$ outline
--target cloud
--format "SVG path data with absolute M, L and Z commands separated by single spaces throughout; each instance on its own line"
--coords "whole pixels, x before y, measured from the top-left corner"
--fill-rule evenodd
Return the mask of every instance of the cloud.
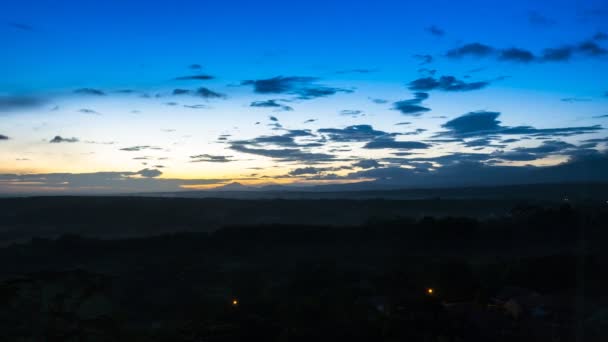
M 145 145 L 141 145 L 139 146 L 135 146 L 123 148 L 119 149 L 122 151 L 134 152 L 138 151 L 149 150 L 160 150 L 163 148 L 153 146 Z
M 174 80 L 210 80 L 215 78 L 214 76 L 203 74 L 199 74 L 195 75 L 192 75 L 176 77 Z
M 550 48 L 544 49 L 542 54 L 540 58 L 542 61 L 551 62 L 557 62 L 570 60 L 573 54 L 573 48 L 569 46 L 564 46 L 556 48 Z
M 534 54 L 527 50 L 518 48 L 508 48 L 510 49 L 505 49 L 501 51 L 498 58 L 504 61 L 512 61 L 516 62 L 527 63 L 532 62 L 535 58 Z
M 158 170 L 154 169 L 150 169 L 146 168 L 136 172 L 136 174 L 142 176 L 142 177 L 151 178 L 157 177 L 163 174 L 162 173 L 162 172 Z
M 30 25 L 22 23 L 13 22 L 9 22 L 8 24 L 9 26 L 19 30 L 31 32 L 34 31 L 34 28 Z
M 339 114 L 342 115 L 346 116 L 350 116 L 354 118 L 357 117 L 361 116 L 365 116 L 364 112 L 361 110 L 341 110 Z
M 433 58 L 431 55 L 426 54 L 424 55 L 417 54 L 413 56 L 415 59 L 419 60 L 418 66 L 419 65 L 424 65 L 432 63 L 434 59 Z
M 363 159 L 365 160 L 360 160 L 352 164 L 353 167 L 357 167 L 362 169 L 366 169 L 375 168 L 381 167 L 381 165 L 377 160 L 369 159 Z
M 277 149 L 255 148 L 248 147 L 242 144 L 234 143 L 230 147 L 232 150 L 243 153 L 263 156 L 277 159 L 285 161 L 300 161 L 304 162 L 327 161 L 334 159 L 334 156 L 326 153 L 317 153 L 307 152 L 300 149 L 291 148 L 283 149 Z
M 445 35 L 445 31 L 442 29 L 434 25 L 431 26 L 426 28 L 426 31 L 432 35 L 434 36 L 441 37 Z
M 192 64 L 188 66 L 188 68 L 194 70 L 198 70 L 202 69 L 202 66 L 199 64 L 195 64 L 197 63 L 193 64 Z
M 601 47 L 596 43 L 592 41 L 587 41 L 582 43 L 577 47 L 578 51 L 586 55 L 590 56 L 594 56 L 594 57 L 606 55 L 608 52 L 608 50 L 605 49 Z
M 107 94 L 103 91 L 98 89 L 92 88 L 80 88 L 75 90 L 74 89 L 74 93 L 84 95 L 91 95 L 100 96 L 104 96 Z
M 516 184 L 554 183 L 567 182 L 608 182 L 608 154 L 595 151 L 584 151 L 584 153 L 573 155 L 568 162 L 552 166 L 511 166 L 486 164 L 475 160 L 478 159 L 486 159 L 492 156 L 487 154 L 471 155 L 464 155 L 460 154 L 450 155 L 442 159 L 452 161 L 443 166 L 435 168 L 431 168 L 424 164 L 419 167 L 407 168 L 397 166 L 372 169 L 353 172 L 339 179 L 375 179 L 376 184 L 406 187 L 430 188 L 462 186 L 492 186 Z M 410 158 L 408 166 L 412 167 L 415 160 Z M 522 154 L 520 158 L 526 158 Z
M 571 149 L 577 146 L 558 140 L 550 140 L 548 141 L 543 141 L 540 146 L 534 147 L 523 147 L 517 148 L 514 150 L 520 152 L 533 153 L 540 153 L 544 154 L 548 153 L 561 152 L 565 150 Z
M 431 146 L 425 143 L 413 141 L 397 141 L 392 137 L 381 137 L 369 142 L 362 147 L 368 149 L 425 149 Z
M 190 90 L 186 89 L 176 88 L 178 89 L 174 89 L 172 93 L 174 94 L 172 95 L 180 95 L 189 94 L 190 92 Z
M 421 102 L 429 97 L 428 93 L 422 92 L 415 92 L 414 95 L 414 99 L 405 100 L 399 101 L 393 103 L 393 109 L 401 112 L 402 114 L 414 116 L 420 116 L 422 113 L 430 111 L 430 108 L 425 107 L 421 105 Z
M 78 139 L 74 137 L 70 138 L 63 138 L 60 136 L 56 136 L 48 142 L 53 143 L 74 143 L 79 141 Z
M 289 172 L 289 175 L 294 176 L 309 175 L 314 174 L 318 174 L 324 171 L 326 169 L 321 168 L 309 167 L 306 167 L 302 168 L 297 168 Z
M 349 93 L 353 90 L 317 85 L 318 78 L 312 77 L 306 77 L 294 76 L 288 77 L 278 76 L 270 79 L 252 80 L 246 80 L 241 82 L 242 85 L 249 85 L 253 86 L 254 92 L 262 94 L 277 94 L 281 93 L 297 95 L 299 99 L 305 100 L 333 95 L 339 92 Z
M 0 112 L 5 112 L 23 110 L 39 107 L 47 102 L 45 100 L 39 97 L 25 96 L 0 96 Z
M 469 91 L 481 89 L 489 85 L 491 83 L 487 81 L 472 82 L 468 83 L 458 79 L 453 76 L 441 76 L 438 80 L 433 77 L 426 77 L 417 79 L 409 83 L 409 89 L 416 91 L 429 91 L 433 90 L 452 91 Z
M 370 98 L 371 101 L 376 104 L 385 104 L 389 102 L 388 100 L 384 99 L 374 98 Z
M 0 140 L 9 140 L 9 137 L 5 135 L 1 134 L 0 135 Z
M 227 96 L 226 95 L 216 92 L 204 87 L 201 87 L 196 90 L 195 94 L 200 97 L 207 99 L 218 98 L 224 98 Z
M 487 45 L 479 43 L 469 43 L 457 48 L 450 50 L 445 55 L 450 58 L 459 58 L 467 56 L 480 57 L 484 57 L 489 56 L 495 53 L 495 49 Z
M 603 32 L 597 32 L 592 38 L 592 40 L 599 41 L 603 41 L 608 40 L 608 34 L 607 34 Z
M 271 99 L 272 100 L 259 101 L 255 101 L 250 104 L 251 107 L 271 108 L 275 108 L 279 110 L 286 111 L 292 111 L 293 109 L 292 107 L 278 103 L 277 104 L 277 100 Z
M 491 135 L 523 135 L 546 136 L 568 136 L 596 132 L 603 129 L 600 125 L 576 127 L 552 128 L 548 128 L 540 129 L 529 126 L 518 126 L 512 127 L 506 126 L 502 126 L 497 118 L 500 116 L 501 112 L 482 111 L 470 112 L 449 121 L 441 126 L 447 128 L 448 132 L 442 132 L 437 135 L 449 135 L 459 137 L 467 137 Z
M 536 11 L 530 11 L 528 14 L 528 20 L 531 25 L 539 27 L 550 27 L 555 25 L 556 23 L 553 19 L 549 18 L 542 14 Z
M 327 134 L 330 140 L 338 142 L 356 142 L 369 141 L 382 136 L 390 136 L 391 134 L 382 131 L 374 130 L 372 126 L 363 124 L 364 125 L 357 125 L 349 126 L 345 128 L 341 129 L 331 128 L 323 128 L 318 130 L 317 133 Z
M 565 102 L 573 103 L 574 102 L 590 102 L 591 100 L 592 99 L 583 98 L 579 98 L 572 97 L 568 98 L 564 98 L 560 99 L 560 101 Z
M 378 72 L 378 69 L 370 69 L 356 68 L 354 69 L 350 69 L 337 71 L 336 74 L 352 74 L 350 73 L 366 74 L 371 73 Z
M 478 43 L 466 44 L 460 47 L 448 51 L 445 55 L 449 58 L 461 58 L 466 56 L 483 57 L 493 57 L 500 61 L 506 61 L 522 63 L 529 63 L 534 61 L 543 62 L 561 62 L 569 60 L 576 54 L 583 55 L 589 57 L 600 57 L 608 54 L 608 50 L 600 46 L 594 38 L 582 42 L 577 44 L 569 44 L 559 47 L 545 48 L 538 57 L 532 52 L 528 50 L 520 48 L 497 49 L 490 46 Z M 601 39 L 601 33 L 598 37 Z
M 96 111 L 91 109 L 85 108 L 81 108 L 83 109 L 78 110 L 78 112 L 86 114 L 93 114 L 98 115 L 101 114 Z
M 222 163 L 230 162 L 232 161 L 231 156 L 212 155 L 206 154 L 202 154 L 198 155 L 190 156 L 191 160 L 191 162 L 203 162 Z

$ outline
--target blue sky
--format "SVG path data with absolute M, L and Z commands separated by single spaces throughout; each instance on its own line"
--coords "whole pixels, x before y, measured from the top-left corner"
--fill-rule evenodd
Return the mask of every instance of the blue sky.
M 381 1 L 174 1 L 170 2 L 118 1 L 22 1 L 6 3 L 0 16 L 0 39 L 5 43 L 0 59 L 0 183 L 1 193 L 154 191 L 213 187 L 234 181 L 257 185 L 281 183 L 304 185 L 338 182 L 373 181 L 401 186 L 483 185 L 525 181 L 524 172 L 554 175 L 559 181 L 560 170 L 575 163 L 584 171 L 588 163 L 605 159 L 608 106 L 608 6 L 602 1 L 437 1 L 415 2 Z M 464 178 L 457 172 L 498 174 L 481 182 Z

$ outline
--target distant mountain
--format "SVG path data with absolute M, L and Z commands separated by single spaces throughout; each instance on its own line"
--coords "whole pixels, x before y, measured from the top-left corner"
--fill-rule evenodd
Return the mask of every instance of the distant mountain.
M 237 182 L 233 182 L 228 184 L 226 184 L 206 191 L 254 191 L 259 190 L 259 188 L 242 185 L 242 184 Z
M 392 185 L 380 184 L 373 182 L 358 182 L 360 183 L 307 186 L 271 185 L 260 187 L 251 187 L 236 183 L 227 184 L 217 189 L 205 190 L 193 190 L 174 192 L 143 193 L 136 195 L 152 197 L 202 198 L 259 199 L 376 199 L 399 200 L 439 199 L 470 199 L 544 201 L 554 202 L 571 201 L 590 201 L 605 204 L 608 199 L 608 182 L 586 183 L 566 183 L 528 184 L 497 186 L 479 186 L 432 188 L 396 188 Z

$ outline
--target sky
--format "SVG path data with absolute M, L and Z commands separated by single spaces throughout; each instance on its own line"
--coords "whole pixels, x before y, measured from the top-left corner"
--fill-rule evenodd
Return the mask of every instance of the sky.
M 208 189 L 235 182 L 252 186 L 279 184 L 301 186 L 337 183 L 371 182 L 393 187 L 418 187 L 496 185 L 531 182 L 608 181 L 608 5 L 603 1 L 344 1 L 42 1 L 21 0 L 4 4 L 0 19 L 0 76 L 0 194 L 47 193 L 108 193 Z

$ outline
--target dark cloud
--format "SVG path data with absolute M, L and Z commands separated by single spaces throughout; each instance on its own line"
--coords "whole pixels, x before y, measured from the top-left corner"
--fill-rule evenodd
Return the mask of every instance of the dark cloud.
M 135 146 L 123 148 L 119 149 L 122 151 L 133 152 L 137 151 L 150 150 L 160 150 L 163 148 L 153 146 L 145 145 L 141 145 L 139 146 Z
M 0 140 L 9 140 L 9 137 L 5 135 L 1 134 L 0 135 Z
M 193 75 L 177 77 L 176 76 L 175 80 L 210 80 L 215 78 L 215 77 L 210 75 L 204 74 L 196 74 L 198 75 Z
M 195 64 L 197 63 L 193 64 L 192 64 L 188 66 L 188 68 L 194 70 L 198 70 L 202 69 L 202 66 L 199 64 Z
M 381 131 L 374 130 L 371 125 L 353 125 L 342 129 L 330 128 L 323 128 L 316 131 L 323 134 L 327 134 L 330 140 L 338 142 L 356 142 L 369 141 L 382 136 L 390 136 L 391 134 Z
M 424 65 L 432 63 L 434 59 L 433 58 L 432 56 L 427 54 L 423 55 L 418 54 L 413 56 L 413 57 L 419 61 L 419 64 L 417 65 Z
M 277 118 L 274 116 L 269 116 L 269 120 L 274 122 L 278 122 L 279 121 L 278 118 Z
M 579 52 L 589 56 L 594 56 L 594 57 L 606 55 L 608 51 L 600 46 L 596 43 L 592 41 L 588 41 L 581 43 L 577 48 Z
M 495 53 L 495 48 L 479 43 L 469 43 L 457 48 L 450 50 L 445 55 L 450 58 L 459 58 L 467 56 L 480 57 L 484 57 L 489 56 Z
M 426 29 L 427 32 L 434 36 L 441 37 L 445 35 L 445 31 L 442 29 L 434 25 L 431 26 L 427 28 Z
M 83 108 L 78 111 L 78 112 L 86 114 L 93 114 L 98 115 L 101 114 L 96 111 L 92 109 L 84 108 Z
M 202 104 L 196 104 L 192 105 L 183 105 L 183 107 L 193 109 L 205 109 L 210 108 L 209 106 Z
M 318 138 L 308 130 L 287 130 L 286 133 L 278 135 L 270 135 L 260 136 L 252 139 L 244 140 L 236 140 L 231 142 L 232 145 L 238 145 L 260 147 L 293 147 L 302 148 L 323 146 L 323 140 Z M 299 142 L 295 140 L 299 138 Z
M 363 159 L 365 160 L 360 160 L 352 164 L 353 167 L 356 167 L 364 169 L 376 168 L 381 167 L 381 165 L 377 160 L 369 159 Z
M 556 23 L 553 19 L 549 18 L 542 14 L 536 11 L 530 11 L 528 14 L 528 19 L 529 23 L 535 26 L 542 27 L 547 27 L 554 26 Z
M 380 104 L 385 104 L 389 102 L 388 100 L 384 99 L 377 99 L 379 98 L 373 99 L 374 98 L 370 99 L 373 103 Z
M 586 133 L 596 132 L 603 129 L 600 125 L 577 127 L 551 128 L 538 129 L 530 126 L 518 126 L 512 127 L 506 126 L 502 126 L 497 118 L 500 116 L 500 112 L 480 111 L 468 113 L 449 121 L 441 126 L 446 128 L 450 131 L 439 133 L 439 136 L 448 135 L 459 137 L 497 135 L 523 135 L 546 136 L 568 136 Z
M 381 137 L 369 142 L 362 148 L 371 149 L 425 149 L 431 146 L 425 143 L 413 141 L 397 141 L 392 137 Z
M 74 143 L 79 141 L 78 139 L 74 137 L 70 138 L 63 138 L 60 136 L 56 136 L 48 142 L 53 143 Z
M 525 63 L 532 62 L 535 58 L 534 54 L 528 50 L 517 48 L 511 48 L 507 49 L 501 50 L 498 58 L 504 61 L 509 61 Z
M 250 104 L 251 107 L 271 108 L 275 108 L 278 110 L 287 111 L 291 111 L 294 109 L 293 108 L 287 105 L 281 104 L 276 101 L 278 100 L 270 99 L 272 100 L 259 101 L 255 101 Z
M 162 172 L 158 170 L 154 169 L 150 169 L 146 168 L 136 172 L 136 174 L 142 176 L 142 177 L 151 178 L 157 177 L 163 174 L 162 173 Z
M 427 129 L 419 128 L 413 131 L 404 133 L 401 133 L 401 135 L 418 135 L 427 131 Z
M 22 23 L 13 22 L 9 22 L 8 25 L 13 28 L 24 31 L 28 31 L 30 32 L 34 31 L 34 28 L 30 25 Z
M 450 58 L 460 58 L 465 56 L 486 57 L 494 57 L 500 61 L 507 61 L 523 63 L 527 63 L 535 61 L 544 62 L 559 62 L 566 61 L 572 58 L 575 53 L 590 57 L 600 57 L 608 54 L 608 50 L 602 47 L 595 42 L 598 40 L 591 39 L 581 43 L 572 45 L 564 45 L 560 47 L 548 48 L 543 49 L 539 57 L 536 57 L 534 53 L 525 49 L 515 47 L 501 50 L 479 43 L 467 44 L 455 49 L 449 50 L 445 55 Z M 601 33 L 599 36 L 601 41 Z
M 182 89 L 178 88 L 173 90 L 173 95 L 178 95 L 189 94 L 190 92 L 190 90 L 186 89 Z
M 298 161 L 305 162 L 328 161 L 335 159 L 333 155 L 322 153 L 313 153 L 294 148 L 278 149 L 254 148 L 246 146 L 242 144 L 235 143 L 230 146 L 232 150 L 243 153 L 263 156 L 277 159 L 285 161 Z
M 304 124 L 311 123 L 317 121 L 316 119 L 308 119 L 303 122 Z
M 360 110 L 341 110 L 339 115 L 350 116 L 354 118 L 354 117 L 365 116 L 364 112 Z
M 75 90 L 74 89 L 74 93 L 84 95 L 88 95 L 103 96 L 107 94 L 103 91 L 98 89 L 92 88 L 80 88 Z
M 608 114 L 604 114 L 606 115 L 593 116 L 592 118 L 608 118 Z
M 542 61 L 553 62 L 557 62 L 570 60 L 573 54 L 573 48 L 569 46 L 564 46 L 556 48 L 550 48 L 544 49 L 542 54 L 540 58 Z
M 213 155 L 205 154 L 202 154 L 198 155 L 190 156 L 191 160 L 191 162 L 203 162 L 222 163 L 230 162 L 232 161 L 231 156 Z
M 565 102 L 573 103 L 574 102 L 590 102 L 591 100 L 592 99 L 582 98 L 571 97 L 569 98 L 564 98 L 560 99 L 560 101 Z
M 402 114 L 414 116 L 420 116 L 422 113 L 430 111 L 430 108 L 425 107 L 421 105 L 421 102 L 429 97 L 428 93 L 422 92 L 415 92 L 414 95 L 414 99 L 405 100 L 399 101 L 393 103 L 393 109 L 401 112 Z
M 492 140 L 488 138 L 479 138 L 481 139 L 476 139 L 467 141 L 463 143 L 464 146 L 469 147 L 486 147 L 492 145 Z
M 537 167 L 533 166 L 509 166 L 485 164 L 474 160 L 479 158 L 468 158 L 464 155 L 454 155 L 448 156 L 452 162 L 442 167 L 431 170 L 423 165 L 419 168 L 388 167 L 359 171 L 351 173 L 341 179 L 365 179 L 374 178 L 378 184 L 408 187 L 440 187 L 463 186 L 490 186 L 514 184 L 552 183 L 567 182 L 608 182 L 608 154 L 585 150 L 577 155 L 573 155 L 568 162 L 552 166 Z M 480 154 L 481 158 L 487 158 L 492 156 Z M 520 157 L 525 158 L 522 154 Z
M 608 40 L 608 34 L 607 34 L 603 32 L 597 32 L 592 38 L 592 40 L 599 41 L 603 41 Z
M 320 79 L 312 77 L 306 77 L 294 76 L 288 77 L 278 76 L 270 79 L 252 80 L 246 80 L 241 82 L 242 85 L 251 85 L 256 93 L 267 94 L 273 93 L 277 94 L 280 93 L 297 95 L 298 98 L 305 100 L 333 95 L 339 92 L 349 93 L 353 90 L 317 85 L 316 82 Z
M 297 168 L 289 172 L 289 175 L 294 176 L 309 175 L 318 174 L 324 171 L 326 169 L 322 168 L 309 167 L 305 167 L 303 168 Z
M 409 89 L 416 91 L 429 91 L 433 90 L 452 91 L 469 91 L 481 89 L 489 85 L 490 81 L 467 82 L 459 80 L 453 76 L 442 76 L 438 79 L 431 77 L 419 78 L 409 83 Z
M 353 73 L 364 74 L 373 73 L 378 71 L 378 69 L 368 69 L 356 68 L 354 69 L 342 70 L 335 72 L 338 74 L 348 74 Z
M 227 96 L 226 95 L 216 92 L 204 87 L 201 87 L 196 90 L 195 94 L 200 97 L 207 99 L 218 98 L 224 98 Z
M 45 100 L 39 97 L 25 96 L 0 96 L 0 112 L 5 112 L 23 110 L 39 107 L 47 102 Z
M 540 154 L 545 154 L 559 152 L 575 148 L 577 146 L 558 140 L 550 140 L 544 141 L 539 146 L 535 147 L 524 147 L 516 148 L 515 151 L 522 152 Z

